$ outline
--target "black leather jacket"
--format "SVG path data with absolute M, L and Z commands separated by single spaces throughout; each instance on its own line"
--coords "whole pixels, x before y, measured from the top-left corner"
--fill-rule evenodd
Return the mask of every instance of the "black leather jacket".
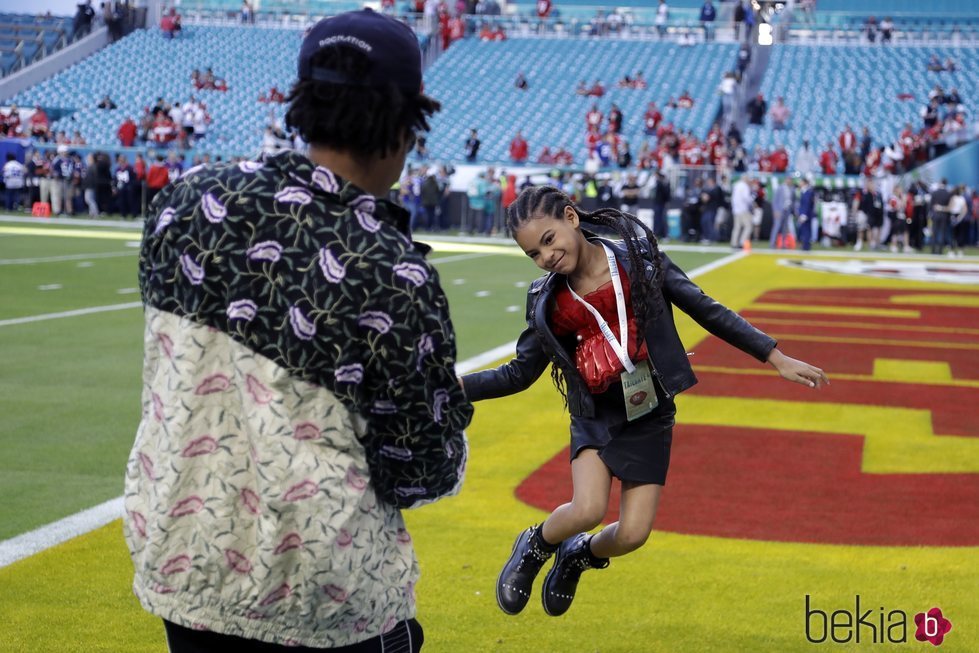
M 664 281 L 662 290 L 665 303 L 664 309 L 657 318 L 648 320 L 645 329 L 645 338 L 654 375 L 667 395 L 671 397 L 693 386 L 697 381 L 675 326 L 672 310 L 674 305 L 690 316 L 709 332 L 763 362 L 767 360 L 777 341 L 749 324 L 745 319 L 708 296 L 673 262 L 662 253 Z M 473 373 L 463 377 L 465 392 L 470 402 L 510 395 L 525 390 L 537 380 L 550 363 L 556 363 L 565 373 L 569 411 L 574 416 L 594 417 L 594 404 L 592 396 L 582 377 L 577 372 L 574 360 L 574 341 L 557 338 L 550 329 L 548 315 L 554 291 L 566 278 L 553 272 L 534 281 L 529 288 L 526 314 L 528 326 L 520 336 L 516 346 L 516 356 L 509 362 L 495 369 Z M 598 239 L 611 247 L 628 275 L 633 274 L 623 242 Z M 654 274 L 648 243 L 642 242 L 647 263 L 643 272 L 650 280 Z M 549 338 L 550 348 L 557 353 L 552 359 L 546 355 L 538 337 Z

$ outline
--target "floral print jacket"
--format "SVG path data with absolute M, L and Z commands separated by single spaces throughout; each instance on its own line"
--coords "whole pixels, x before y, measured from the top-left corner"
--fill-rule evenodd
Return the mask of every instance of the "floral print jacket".
M 404 211 L 368 194 L 297 153 L 287 152 L 259 161 L 192 169 L 160 193 L 145 227 L 138 273 L 145 312 L 142 418 L 127 468 L 124 531 L 135 567 L 134 592 L 148 611 L 181 625 L 280 644 L 335 648 L 368 639 L 413 616 L 418 564 L 400 510 L 458 492 L 468 451 L 463 431 L 473 415 L 453 372 L 457 350 L 447 304 L 435 270 L 424 259 L 425 248 L 406 236 Z

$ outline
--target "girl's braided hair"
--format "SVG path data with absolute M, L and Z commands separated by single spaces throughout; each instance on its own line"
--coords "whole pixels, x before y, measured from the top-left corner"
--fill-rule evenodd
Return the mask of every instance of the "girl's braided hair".
M 662 254 L 659 249 L 657 239 L 650 229 L 634 216 L 612 208 L 601 208 L 591 212 L 584 211 L 573 202 L 569 196 L 559 189 L 551 186 L 538 186 L 523 190 L 506 211 L 506 229 L 512 234 L 532 219 L 547 217 L 561 219 L 567 206 L 571 206 L 577 214 L 581 223 L 589 224 L 609 230 L 617 234 L 626 245 L 630 268 L 633 272 L 630 276 L 631 301 L 638 333 L 643 334 L 648 321 L 657 318 L 664 308 L 662 288 L 664 278 Z M 551 372 L 552 379 L 567 405 L 566 376 L 576 370 L 564 370 L 555 362 Z M 653 268 L 653 276 L 649 280 L 642 270 L 650 263 L 642 256 L 640 233 L 648 240 Z M 553 361 L 560 360 L 542 332 L 542 325 L 534 322 L 538 337 L 546 355 Z

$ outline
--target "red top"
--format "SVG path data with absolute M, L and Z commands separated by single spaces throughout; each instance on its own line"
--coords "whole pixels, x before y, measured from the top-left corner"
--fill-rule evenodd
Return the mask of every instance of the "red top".
M 605 392 L 611 383 L 618 381 L 624 368 L 621 362 L 602 333 L 595 318 L 582 304 L 573 298 L 567 286 L 563 283 L 555 293 L 555 307 L 551 316 L 552 330 L 558 336 L 576 335 L 578 339 L 575 356 L 577 369 L 594 395 Z M 604 317 L 615 336 L 619 338 L 619 327 L 614 288 L 610 280 L 594 291 L 582 297 Z M 631 360 L 635 363 L 646 359 L 648 355 L 645 339 L 638 343 L 634 313 L 631 303 L 631 294 L 628 279 L 621 265 L 619 267 L 625 300 L 628 323 L 628 352 Z

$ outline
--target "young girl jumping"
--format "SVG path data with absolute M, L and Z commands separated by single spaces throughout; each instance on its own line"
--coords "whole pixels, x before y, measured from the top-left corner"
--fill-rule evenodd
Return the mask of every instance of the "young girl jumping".
M 533 282 L 528 290 L 527 327 L 518 340 L 515 358 L 496 369 L 466 375 L 460 380 L 471 402 L 510 395 L 531 387 L 551 362 L 552 377 L 571 414 L 571 455 L 573 499 L 555 510 L 544 522 L 520 533 L 497 582 L 497 602 L 504 612 L 517 615 L 529 600 L 535 576 L 554 553 L 557 557 L 544 582 L 542 600 L 547 615 L 560 616 L 570 608 L 580 576 L 584 570 L 607 567 L 609 558 L 624 555 L 641 547 L 649 537 L 668 470 L 675 411 L 674 396 L 697 383 L 673 322 L 672 307 L 676 306 L 713 334 L 763 362 L 771 363 L 783 378 L 815 388 L 829 381 L 821 369 L 781 354 L 774 340 L 702 292 L 658 247 L 655 237 L 638 219 L 610 208 L 586 213 L 559 189 L 546 186 L 526 189 L 507 210 L 507 226 L 522 249 L 547 275 Z M 590 536 L 586 533 L 600 524 L 606 513 L 613 476 L 622 481 L 619 521 Z M 618 232 L 620 240 L 603 239 L 582 229 L 582 222 Z

